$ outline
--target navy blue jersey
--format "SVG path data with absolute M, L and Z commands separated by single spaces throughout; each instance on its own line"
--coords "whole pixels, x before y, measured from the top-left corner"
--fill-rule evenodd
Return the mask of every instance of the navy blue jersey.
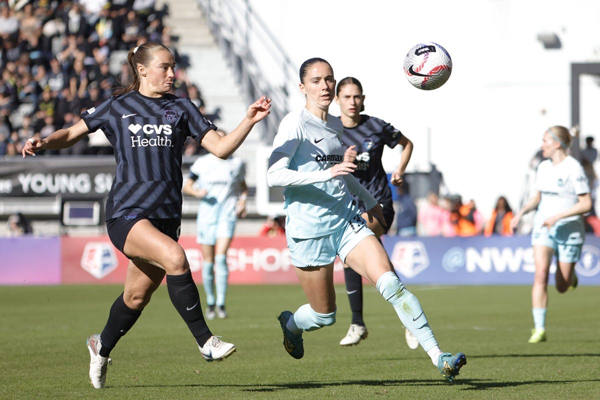
M 187 137 L 191 136 L 200 141 L 208 131 L 217 129 L 209 120 L 205 118 L 189 99 L 181 98 L 168 94 L 160 98 L 152 98 L 144 96 L 137 91 L 132 91 L 125 94 L 109 98 L 101 104 L 84 112 L 82 118 L 91 132 L 101 129 L 114 148 L 117 166 L 114 180 L 106 204 L 106 220 L 123 216 L 133 218 L 138 215 L 159 219 L 174 218 L 181 218 L 182 198 L 182 155 L 184 143 Z
M 392 201 L 392 194 L 388 184 L 387 176 L 381 161 L 384 148 L 384 144 L 394 149 L 403 136 L 401 132 L 388 123 L 378 118 L 365 115 L 361 115 L 361 121 L 357 126 L 352 128 L 344 127 L 344 133 L 342 136 L 343 143 L 346 148 L 352 145 L 356 146 L 356 150 L 358 154 L 356 162 L 357 166 L 354 175 L 359 181 L 375 198 L 381 204 L 385 204 Z

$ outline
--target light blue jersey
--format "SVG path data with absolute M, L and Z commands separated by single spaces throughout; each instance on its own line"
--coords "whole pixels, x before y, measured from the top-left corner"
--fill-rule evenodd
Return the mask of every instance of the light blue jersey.
M 200 200 L 199 204 L 197 220 L 199 229 L 207 224 L 213 224 L 218 221 L 236 220 L 236 207 L 240 190 L 240 186 L 245 178 L 245 164 L 241 159 L 233 157 L 226 160 L 221 159 L 209 153 L 209 154 L 199 157 L 193 164 L 190 169 L 190 179 L 195 180 L 194 187 L 204 189 L 208 192 L 206 196 Z
M 303 239 L 321 237 L 341 230 L 359 211 L 343 177 L 339 176 L 325 181 L 301 185 L 285 187 L 286 232 L 289 237 Z M 338 118 L 328 114 L 326 122 L 320 119 L 304 108 L 300 111 L 289 113 L 282 121 L 274 141 L 273 159 L 279 156 L 286 156 L 290 158 L 289 170 L 307 173 L 323 172 L 325 174 L 331 174 L 327 170 L 343 161 L 345 150 L 341 142 L 344 127 Z

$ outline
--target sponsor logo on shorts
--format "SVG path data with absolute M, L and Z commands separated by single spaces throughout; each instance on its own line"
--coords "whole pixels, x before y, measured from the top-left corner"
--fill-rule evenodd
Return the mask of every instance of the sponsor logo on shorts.
M 123 217 L 127 220 L 132 220 L 136 218 L 137 218 L 138 214 L 130 214 Z

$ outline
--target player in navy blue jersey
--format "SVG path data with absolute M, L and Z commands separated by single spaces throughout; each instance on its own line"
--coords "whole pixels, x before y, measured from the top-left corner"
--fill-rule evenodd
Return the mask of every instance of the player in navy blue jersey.
M 263 97 L 249 107 L 245 118 L 233 132 L 223 137 L 215 132 L 216 128 L 189 99 L 178 98 L 170 93 L 174 80 L 175 59 L 168 48 L 161 44 L 149 42 L 130 50 L 128 54 L 128 64 L 133 81 L 114 96 L 83 113 L 82 120 L 70 128 L 58 130 L 44 140 L 30 138 L 23 150 L 23 157 L 44 149 L 62 149 L 73 145 L 90 132 L 102 130 L 114 148 L 117 165 L 115 176 L 106 204 L 107 232 L 114 245 L 130 259 L 123 292 L 112 305 L 107 322 L 101 334 L 93 334 L 86 340 L 91 358 L 89 375 L 94 387 L 101 388 L 105 386 L 107 365 L 112 362 L 108 356 L 119 340 L 135 323 L 166 275 L 167 288 L 171 301 L 193 334 L 203 357 L 208 361 L 220 361 L 235 352 L 235 346 L 213 336 L 204 319 L 198 291 L 193 279 L 184 250 L 177 242 L 179 236 L 182 204 L 182 152 L 186 137 L 192 136 L 208 151 L 221 158 L 227 158 L 241 145 L 255 124 L 269 114 L 270 99 Z
M 359 203 L 361 213 L 368 226 L 378 239 L 388 231 L 394 220 L 394 214 L 392 195 L 387 176 L 382 164 L 382 154 L 386 145 L 392 148 L 399 144 L 403 147 L 400 164 L 391 176 L 392 185 L 402 186 L 404 173 L 412 154 L 413 144 L 405 135 L 388 123 L 378 118 L 363 114 L 365 97 L 361 83 L 358 79 L 351 77 L 343 78 L 338 84 L 336 91 L 336 100 L 340 107 L 341 113 L 340 119 L 344 127 L 343 144 L 352 151 L 356 168 L 353 174 L 383 208 L 384 223 L 376 219 L 368 220 L 363 202 Z M 346 267 L 344 270 L 346 287 L 352 313 L 352 321 L 347 334 L 339 344 L 343 346 L 356 345 L 369 334 L 363 319 L 363 296 L 362 277 L 352 269 Z M 418 348 L 418 342 L 407 328 L 405 334 L 408 345 L 412 349 Z

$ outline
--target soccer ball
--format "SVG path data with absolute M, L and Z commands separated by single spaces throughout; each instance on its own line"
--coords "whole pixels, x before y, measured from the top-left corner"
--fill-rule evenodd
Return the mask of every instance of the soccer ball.
M 439 88 L 449 79 L 452 69 L 452 61 L 450 55 L 443 47 L 436 43 L 432 42 L 427 42 L 418 44 L 411 48 L 405 57 L 404 66 L 404 71 L 409 82 L 417 88 L 425 90 L 431 90 Z

